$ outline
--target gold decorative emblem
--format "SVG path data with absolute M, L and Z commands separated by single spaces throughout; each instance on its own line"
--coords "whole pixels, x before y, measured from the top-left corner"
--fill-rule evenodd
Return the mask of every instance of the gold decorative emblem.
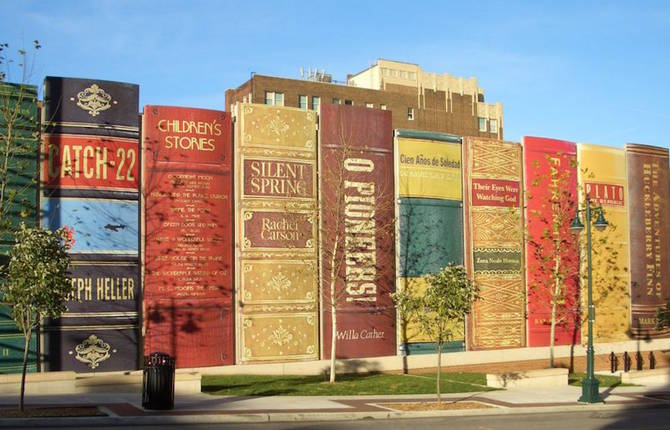
M 268 126 L 269 130 L 276 134 L 278 138 L 284 134 L 289 130 L 290 126 L 279 117 L 274 117 L 270 122 Z
M 85 89 L 77 94 L 77 106 L 87 111 L 93 117 L 97 116 L 100 112 L 111 108 L 112 104 L 117 104 L 117 101 L 112 101 L 111 96 L 96 84 L 94 84 L 90 87 Z M 74 97 L 69 100 L 75 101 Z
M 293 339 L 293 335 L 286 329 L 280 325 L 277 329 L 272 332 L 271 338 L 272 342 L 280 347 L 289 343 Z
M 291 281 L 282 273 L 280 272 L 271 279 L 268 284 L 274 291 L 281 292 L 286 290 L 291 287 Z
M 109 344 L 104 342 L 102 339 L 93 334 L 92 334 L 80 344 L 75 347 L 76 356 L 74 357 L 79 361 L 85 363 L 92 369 L 97 368 L 100 364 L 102 362 L 110 358 L 110 352 L 111 348 Z M 69 354 L 73 354 L 71 350 Z M 116 353 L 116 350 L 111 351 Z

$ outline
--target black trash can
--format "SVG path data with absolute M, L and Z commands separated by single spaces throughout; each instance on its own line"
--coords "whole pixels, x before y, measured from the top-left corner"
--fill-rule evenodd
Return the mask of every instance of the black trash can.
M 168 354 L 160 352 L 154 352 L 149 355 L 144 357 L 143 382 L 142 405 L 145 409 L 164 410 L 169 410 L 174 408 L 175 364 L 175 359 Z

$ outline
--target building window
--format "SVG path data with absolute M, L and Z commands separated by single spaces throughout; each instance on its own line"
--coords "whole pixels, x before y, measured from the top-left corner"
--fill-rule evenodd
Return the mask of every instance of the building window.
M 307 108 L 307 96 L 305 95 L 299 95 L 298 98 L 298 108 L 306 110 Z
M 372 103 L 366 102 L 365 104 L 367 108 L 374 108 L 374 104 Z
M 345 99 L 344 104 L 347 105 L 352 105 L 354 104 L 352 100 Z
M 414 120 L 414 108 L 410 107 L 408 109 L 408 120 Z
M 275 92 L 270 92 L 266 91 L 265 94 L 265 103 L 266 105 L 277 106 L 284 106 L 284 95 L 283 93 Z
M 414 80 L 418 79 L 417 78 L 417 73 L 415 72 L 410 72 L 409 75 L 409 79 Z
M 316 111 L 318 111 L 320 106 L 320 97 L 313 96 L 311 100 L 312 100 L 312 109 Z
M 478 117 L 478 128 L 479 132 L 486 132 L 487 130 L 486 118 L 480 117 Z
M 402 78 L 405 79 L 409 79 L 409 75 L 408 71 L 402 71 L 401 74 L 402 74 Z
M 338 98 L 333 98 L 332 100 L 332 104 L 337 104 L 337 105 L 341 104 L 341 100 Z
M 390 69 L 390 73 L 392 77 L 397 77 L 398 75 L 398 70 L 394 69 Z
M 382 72 L 383 76 L 388 76 L 389 74 L 389 69 L 387 68 L 382 68 Z
M 387 110 L 387 105 L 385 104 L 381 104 L 380 107 L 381 110 Z
M 489 122 L 489 129 L 490 133 L 498 133 L 497 119 L 490 119 Z

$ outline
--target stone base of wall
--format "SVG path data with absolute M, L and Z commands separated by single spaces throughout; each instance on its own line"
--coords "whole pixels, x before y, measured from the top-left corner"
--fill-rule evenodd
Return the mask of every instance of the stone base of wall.
M 516 388 L 559 387 L 568 385 L 568 369 L 560 368 L 551 368 L 549 369 L 544 369 L 515 372 L 509 372 L 497 374 L 487 374 L 487 386 L 495 388 L 500 388 L 511 389 Z
M 442 368 L 449 371 L 472 371 L 488 373 L 501 373 L 511 371 L 522 371 L 547 368 L 549 364 L 549 347 L 536 347 L 477 351 L 467 351 L 442 354 Z M 633 359 L 632 369 L 636 369 L 635 352 L 641 351 L 643 359 L 643 368 L 649 368 L 649 352 L 653 350 L 657 368 L 670 367 L 670 351 L 670 339 L 654 339 L 647 341 L 628 341 L 595 345 L 595 370 L 606 371 L 610 369 L 609 354 L 614 351 L 619 361 L 618 370 L 623 370 L 623 355 L 626 351 Z M 362 359 L 337 360 L 337 373 L 404 372 L 412 373 L 437 368 L 437 354 L 425 354 L 425 355 L 393 356 Z M 205 374 L 232 375 L 250 374 L 261 375 L 314 375 L 329 373 L 330 364 L 328 360 L 295 362 L 251 364 L 188 369 Z M 555 366 L 578 372 L 586 371 L 586 347 L 581 345 L 574 346 L 558 346 L 554 348 Z
M 112 372 L 98 373 L 94 375 L 78 375 L 70 370 L 61 372 L 50 372 L 36 373 L 27 375 L 25 391 L 26 395 L 61 394 L 96 392 L 129 392 L 142 393 L 142 371 L 124 372 Z M 201 373 L 178 370 L 175 376 L 175 394 L 201 393 Z M 16 373 L 11 375 L 0 375 L 0 393 L 7 394 L 20 394 L 21 375 Z

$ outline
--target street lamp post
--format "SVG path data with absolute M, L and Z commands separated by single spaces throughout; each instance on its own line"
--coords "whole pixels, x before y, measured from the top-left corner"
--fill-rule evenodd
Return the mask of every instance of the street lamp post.
M 591 232 L 591 219 L 593 210 L 597 211 L 598 215 L 594 225 L 598 231 L 602 231 L 608 226 L 608 222 L 604 218 L 602 207 L 592 208 L 589 196 L 587 194 L 586 199 L 585 209 L 576 211 L 575 216 L 570 226 L 571 230 L 578 234 L 583 230 L 584 226 L 581 222 L 579 216 L 579 212 L 584 211 L 585 213 L 587 244 L 586 248 L 587 252 L 587 278 L 588 282 L 587 286 L 588 302 L 588 320 L 587 368 L 586 376 L 582 382 L 582 395 L 577 401 L 587 403 L 595 403 L 602 402 L 602 398 L 599 394 L 599 381 L 595 378 L 594 371 L 593 323 L 595 318 L 595 311 L 592 296 L 592 262 L 591 255 L 592 251 Z

